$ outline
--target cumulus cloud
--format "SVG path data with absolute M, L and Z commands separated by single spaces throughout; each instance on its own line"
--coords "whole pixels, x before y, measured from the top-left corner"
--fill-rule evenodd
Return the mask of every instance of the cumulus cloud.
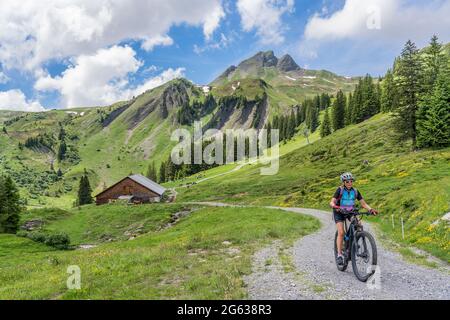
M 24 93 L 20 90 L 11 90 L 7 91 L 0 91 L 0 110 L 12 110 L 16 111 L 37 112 L 45 110 L 41 104 L 37 101 L 33 101 L 27 100 Z
M 435 33 L 447 36 L 450 29 L 450 2 L 441 0 L 421 2 L 404 0 L 346 0 L 343 8 L 329 15 L 325 13 L 316 13 L 309 20 L 305 28 L 304 37 L 305 41 L 311 40 L 320 42 L 325 41 L 344 39 L 394 41 L 405 41 L 410 38 L 419 42 L 427 41 Z
M 53 77 L 47 75 L 38 79 L 34 88 L 40 91 L 58 90 L 62 96 L 64 107 L 90 106 L 102 104 L 110 104 L 115 102 L 124 98 L 123 93 L 124 89 L 128 84 L 128 75 L 137 71 L 141 67 L 142 63 L 136 59 L 134 50 L 127 46 L 114 46 L 108 49 L 101 49 L 92 55 L 81 55 L 75 59 L 74 65 L 63 72 L 61 76 Z
M 175 78 L 184 76 L 184 68 L 166 70 L 159 75 L 148 80 L 143 84 L 135 88 L 131 87 L 128 80 L 129 76 L 137 72 L 143 63 L 136 58 L 136 52 L 131 48 L 127 46 L 114 46 L 108 49 L 101 49 L 92 55 L 82 55 L 76 58 L 73 65 L 63 72 L 61 76 L 53 77 L 41 72 L 40 76 L 35 85 L 35 89 L 41 91 L 49 91 L 56 90 L 61 94 L 63 105 L 67 107 L 94 106 L 111 104 L 120 100 L 126 100 L 147 90 L 158 86 Z
M 0 1 L 0 63 L 9 68 L 17 67 L 31 70 L 37 68 L 44 62 L 49 60 L 82 55 L 92 54 L 98 50 L 130 39 L 142 41 L 142 47 L 147 50 L 152 50 L 155 45 L 171 45 L 174 41 L 167 35 L 173 25 L 184 24 L 202 27 L 205 38 L 209 39 L 220 23 L 225 14 L 220 0 L 192 0 L 188 1 L 170 0 L 102 0 L 97 1 L 81 0 L 23 0 L 21 1 Z
M 285 29 L 282 23 L 282 16 L 286 13 L 292 11 L 294 6 L 294 0 L 238 0 L 237 4 L 237 8 L 241 17 L 241 21 L 243 30 L 248 32 L 254 30 L 260 38 L 261 43 L 266 44 L 281 44 L 284 40 L 283 32 Z
M 151 38 L 145 39 L 142 44 L 142 48 L 147 51 L 151 51 L 156 46 L 171 46 L 173 43 L 173 39 L 166 35 L 164 36 L 158 36 Z

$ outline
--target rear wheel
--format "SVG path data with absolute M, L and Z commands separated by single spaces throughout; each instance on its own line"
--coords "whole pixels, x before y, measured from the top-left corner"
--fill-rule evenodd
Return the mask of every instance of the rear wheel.
M 351 250 L 352 266 L 355 275 L 360 281 L 365 282 L 375 273 L 375 267 L 377 263 L 377 250 L 375 241 L 372 235 L 365 231 L 361 231 L 356 233 L 353 241 Z
M 344 264 L 340 265 L 337 261 L 338 252 L 337 245 L 337 239 L 338 233 L 337 230 L 335 234 L 334 245 L 334 250 L 336 266 L 337 266 L 338 270 L 343 271 L 345 271 L 347 268 L 348 264 L 348 260 L 347 260 L 344 255 Z M 342 250 L 344 253 L 347 249 L 346 247 L 346 243 L 344 240 Z

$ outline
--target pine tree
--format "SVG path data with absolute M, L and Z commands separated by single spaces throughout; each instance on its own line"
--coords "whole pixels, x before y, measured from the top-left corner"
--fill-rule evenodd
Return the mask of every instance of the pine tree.
M 399 94 L 399 101 L 398 106 L 396 109 L 397 125 L 396 127 L 404 139 L 412 139 L 412 149 L 416 148 L 417 131 L 416 114 L 418 109 L 419 97 L 422 89 L 421 68 L 420 58 L 415 44 L 409 40 L 402 51 L 402 53 L 396 71 L 396 84 Z
M 442 68 L 438 74 L 432 94 L 427 95 L 422 103 L 426 105 L 426 110 L 422 119 L 418 119 L 417 126 L 418 135 L 417 136 L 417 142 L 419 147 L 425 147 L 429 146 L 434 147 L 445 147 L 450 146 L 450 73 L 448 68 Z
M 373 83 L 373 79 L 370 75 L 366 75 L 362 83 L 362 99 L 361 112 L 359 116 L 359 121 L 363 121 L 366 120 L 378 112 L 379 99 L 377 98 L 377 94 L 376 87 Z
M 362 88 L 363 84 L 361 79 L 360 79 L 358 84 L 356 85 L 354 93 L 352 99 L 353 99 L 352 103 L 351 122 L 352 123 L 358 123 L 362 121 L 363 120 L 362 111 L 363 98 L 362 95 Z
M 19 192 L 16 186 L 11 177 L 8 176 L 4 177 L 0 177 L 0 233 L 16 233 L 19 227 L 20 213 L 22 209 L 20 203 L 20 199 Z
M 345 122 L 344 120 L 345 126 L 346 126 L 352 123 L 352 118 L 353 100 L 353 96 L 351 92 L 350 92 L 348 97 L 345 112 Z
M 303 118 L 302 120 L 301 106 L 298 105 L 295 107 L 296 111 L 296 127 L 300 125 L 304 120 Z
M 320 101 L 321 109 L 323 110 L 329 108 L 331 105 L 331 101 L 330 96 L 326 93 L 322 93 L 320 99 L 321 103 Z
M 162 183 L 166 182 L 166 166 L 165 162 L 162 162 L 160 166 L 159 175 L 159 181 L 157 182 Z
M 442 44 L 438 42 L 438 38 L 435 34 L 431 39 L 429 47 L 426 48 L 424 58 L 424 89 L 426 94 L 430 94 L 434 92 L 433 91 L 434 84 L 440 71 L 441 66 L 445 63 L 445 56 L 442 51 Z
M 86 169 L 84 173 L 84 174 L 80 179 L 78 194 L 78 199 L 77 203 L 79 207 L 80 206 L 93 203 L 92 192 Z
M 398 99 L 395 85 L 394 81 L 394 77 L 392 72 L 389 68 L 388 70 L 383 81 L 382 82 L 381 105 L 381 111 L 387 113 L 385 112 L 389 112 L 393 110 L 397 107 Z
M 319 125 L 319 121 L 318 117 L 319 115 L 319 111 L 315 106 L 312 100 L 307 100 L 306 115 L 306 119 L 305 121 L 307 126 L 310 130 L 311 133 L 314 133 L 318 126 Z
M 65 159 L 66 151 L 67 153 L 67 148 L 66 144 L 64 140 L 62 140 L 60 144 L 58 149 L 57 158 L 59 162 L 63 161 Z
M 146 175 L 149 179 L 153 181 L 157 181 L 157 174 L 155 164 L 153 161 L 150 165 L 149 163 L 148 169 Z
M 331 124 L 328 110 L 330 109 L 325 109 L 325 112 L 323 121 L 321 127 L 321 131 L 320 133 L 322 138 L 331 134 Z
M 295 134 L 295 130 L 297 126 L 296 125 L 296 117 L 294 111 L 292 110 L 289 118 L 289 122 L 288 126 L 289 130 L 288 129 L 289 139 L 292 138 Z
M 340 89 L 333 104 L 332 115 L 332 123 L 333 131 L 339 130 L 345 126 L 345 107 L 346 103 L 345 101 L 345 97 L 342 91 Z

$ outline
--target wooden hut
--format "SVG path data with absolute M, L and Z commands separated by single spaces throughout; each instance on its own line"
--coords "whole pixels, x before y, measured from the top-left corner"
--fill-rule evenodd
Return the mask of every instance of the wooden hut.
M 126 177 L 115 184 L 96 195 L 96 204 L 99 205 L 105 204 L 119 200 L 127 199 L 131 203 L 145 203 L 160 202 L 166 189 L 160 185 L 144 176 L 140 175 L 131 175 Z

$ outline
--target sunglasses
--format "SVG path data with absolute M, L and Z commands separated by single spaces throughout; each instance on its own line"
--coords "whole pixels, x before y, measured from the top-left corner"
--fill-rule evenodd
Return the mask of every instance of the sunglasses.
M 353 182 L 353 180 L 345 180 L 344 183 Z

